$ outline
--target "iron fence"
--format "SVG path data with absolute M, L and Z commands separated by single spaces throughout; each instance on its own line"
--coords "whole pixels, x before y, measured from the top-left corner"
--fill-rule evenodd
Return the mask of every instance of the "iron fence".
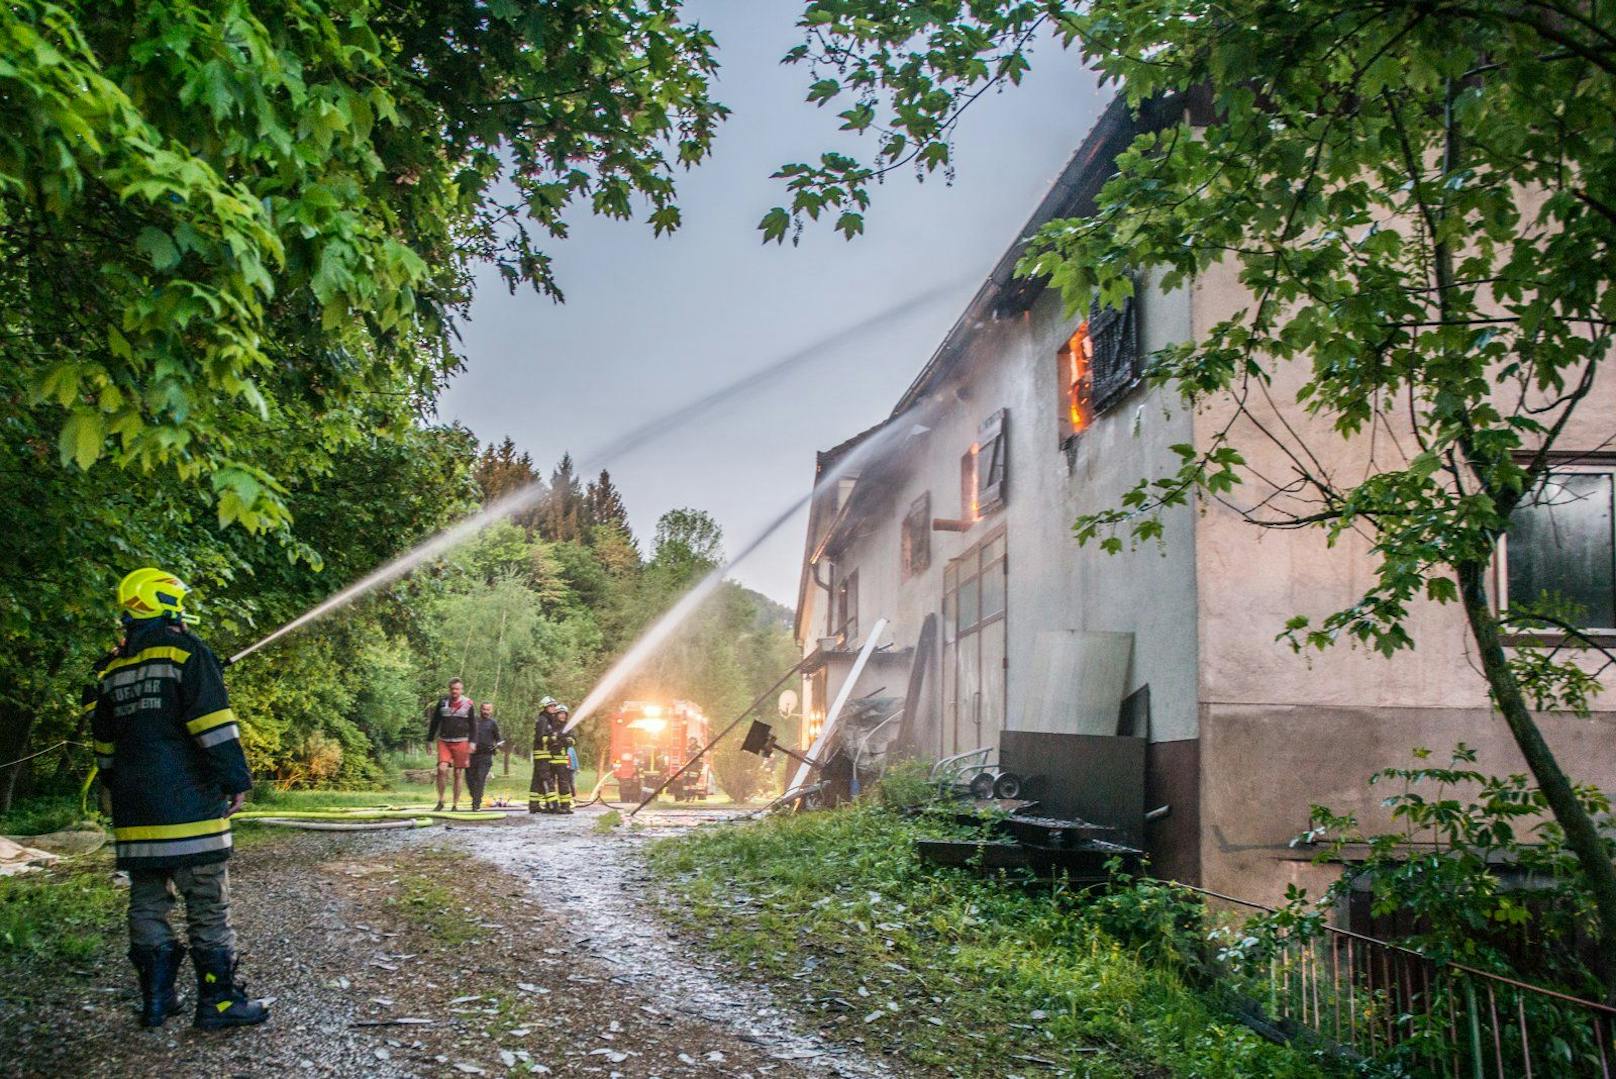
M 1230 975 L 1240 996 L 1261 1008 L 1261 1017 L 1287 1037 L 1309 1036 L 1358 1056 L 1398 1063 L 1408 1073 L 1457 1079 L 1531 1079 L 1535 1076 L 1611 1078 L 1616 1067 L 1616 1008 L 1456 963 L 1438 961 L 1408 948 L 1332 926 L 1318 926 L 1316 931 L 1291 933 L 1254 961 L 1232 963 Z M 1216 905 L 1273 913 L 1273 908 L 1183 884 L 1178 885 Z

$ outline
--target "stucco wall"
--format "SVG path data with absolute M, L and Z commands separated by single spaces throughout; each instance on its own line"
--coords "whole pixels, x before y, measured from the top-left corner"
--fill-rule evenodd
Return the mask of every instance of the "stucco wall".
M 1108 555 L 1095 542 L 1080 548 L 1070 531 L 1077 516 L 1120 506 L 1123 493 L 1142 478 L 1161 474 L 1178 460 L 1168 447 L 1191 439 L 1191 417 L 1169 394 L 1140 387 L 1100 416 L 1078 436 L 1071 454 L 1059 449 L 1059 417 L 1054 406 L 1058 351 L 1081 319 L 1065 316 L 1058 296 L 1046 292 L 1032 311 L 1018 367 L 1033 375 L 1016 382 L 1013 466 L 1020 466 L 1009 506 L 1012 598 L 1009 647 L 1013 663 L 1032 654 L 1037 633 L 1050 628 L 1133 633 L 1133 652 L 1126 693 L 1149 684 L 1153 742 L 1196 737 L 1195 516 L 1187 507 L 1166 511 L 1164 540 Z M 1166 294 L 1146 286 L 1138 299 L 1140 346 L 1147 353 L 1184 338 L 1189 330 L 1188 293 Z M 1011 717 L 1019 714 L 1027 684 L 1011 677 Z M 1078 733 L 1113 733 L 1114 727 Z M 1037 572 L 1017 573 L 1018 568 L 1031 565 Z
M 1083 431 L 1071 453 L 1061 447 L 1057 354 L 1079 320 L 1064 315 L 1058 297 L 1046 293 L 1029 313 L 977 326 L 955 371 L 903 422 L 927 427 L 925 434 L 901 439 L 902 479 L 866 511 L 871 531 L 847 545 L 837 558 L 837 576 L 859 573 L 860 637 L 878 615 L 891 619 L 891 640 L 897 648 L 915 645 L 925 615 L 941 613 L 944 567 L 1001 525 L 1008 537 L 1006 716 L 1008 727 L 1025 729 L 1030 664 L 1040 634 L 1056 631 L 1130 633 L 1134 639 L 1127 691 L 1150 685 L 1153 740 L 1193 739 L 1197 723 L 1194 516 L 1188 508 L 1168 512 L 1166 541 L 1108 556 L 1095 545 L 1079 548 L 1070 531 L 1077 514 L 1113 507 L 1134 481 L 1172 466 L 1171 445 L 1191 438 L 1191 417 L 1161 393 L 1138 389 Z M 980 421 L 1001 408 L 1008 409 L 1009 470 L 1007 503 L 963 532 L 933 531 L 930 569 L 905 581 L 901 578 L 900 525 L 913 500 L 929 490 L 933 517 L 959 517 L 959 459 L 977 438 Z M 1188 296 L 1146 289 L 1140 299 L 1141 344 L 1149 351 L 1182 337 L 1189 329 Z M 1112 733 L 1115 716 L 1102 718 L 1096 729 L 1080 731 L 1075 721 L 1054 728 L 1080 733 Z M 933 725 L 940 710 L 935 677 L 925 694 Z
M 1285 843 L 1304 828 L 1313 802 L 1356 811 L 1367 823 L 1389 824 L 1366 777 L 1379 768 L 1408 764 L 1412 746 L 1428 747 L 1442 760 L 1459 740 L 1482 750 L 1482 770 L 1500 772 L 1524 770 L 1506 730 L 1491 712 L 1462 612 L 1457 606 L 1415 601 L 1405 624 L 1416 645 L 1389 658 L 1342 640 L 1327 651 L 1298 654 L 1276 638 L 1289 617 L 1306 614 L 1315 624 L 1359 598 L 1374 582 L 1374 564 L 1367 537 L 1348 535 L 1331 548 L 1321 529 L 1265 530 L 1224 505 L 1209 504 L 1197 522 L 1195 560 L 1199 607 L 1203 864 L 1207 885 L 1258 898 L 1277 899 L 1289 880 L 1317 887 L 1334 872 L 1288 860 Z M 1348 443 L 1294 406 L 1295 392 L 1307 375 L 1305 364 L 1279 366 L 1268 396 L 1283 408 L 1283 419 L 1264 402 L 1254 406 L 1262 425 L 1277 432 L 1294 431 L 1318 459 L 1308 461 L 1356 484 L 1376 459 L 1400 468 L 1399 443 L 1413 447 L 1406 423 L 1395 417 L 1371 440 L 1367 434 Z M 1563 765 L 1575 779 L 1609 787 L 1616 779 L 1616 742 L 1610 713 L 1591 721 L 1552 716 L 1544 720 Z M 1616 435 L 1616 377 L 1605 376 L 1566 435 L 1565 448 L 1588 450 Z M 1226 266 L 1202 276 L 1194 289 L 1193 314 L 1196 335 L 1250 301 Z M 1295 463 L 1252 422 L 1239 419 L 1233 428 L 1237 445 L 1254 471 L 1289 480 Z M 1203 447 L 1229 422 L 1232 408 L 1216 401 L 1195 416 L 1196 442 Z M 1234 495 L 1248 507 L 1268 492 L 1254 485 Z

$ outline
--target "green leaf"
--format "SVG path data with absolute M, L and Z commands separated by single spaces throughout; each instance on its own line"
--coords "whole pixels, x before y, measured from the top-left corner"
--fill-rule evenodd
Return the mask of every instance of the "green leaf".
M 177 266 L 180 260 L 180 253 L 173 241 L 167 233 L 154 227 L 149 226 L 141 230 L 136 239 L 135 247 L 149 258 L 155 269 L 165 273 Z
M 790 214 L 782 207 L 776 207 L 767 212 L 758 225 L 759 230 L 763 233 L 762 241 L 766 243 L 771 241 L 778 242 L 782 241 L 791 222 Z
M 82 470 L 87 470 L 101 455 L 105 431 L 103 417 L 98 411 L 86 408 L 78 408 L 71 413 L 60 431 L 58 445 L 61 460 L 64 465 L 74 463 Z

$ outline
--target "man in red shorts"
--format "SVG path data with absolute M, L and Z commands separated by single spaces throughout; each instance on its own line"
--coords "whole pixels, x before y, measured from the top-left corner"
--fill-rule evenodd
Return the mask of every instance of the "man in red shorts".
M 464 695 L 462 679 L 450 680 L 447 697 L 440 699 L 428 708 L 428 740 L 436 742 L 437 756 L 436 781 L 438 799 L 435 811 L 443 810 L 446 775 L 453 768 L 453 809 L 457 810 L 463 776 L 470 764 L 470 756 L 475 747 L 473 740 L 475 728 L 476 704 Z

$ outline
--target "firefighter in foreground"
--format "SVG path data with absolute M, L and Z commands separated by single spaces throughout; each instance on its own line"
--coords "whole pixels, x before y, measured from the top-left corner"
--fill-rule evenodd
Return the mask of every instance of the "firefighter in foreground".
M 557 729 L 554 722 L 560 704 L 553 697 L 545 696 L 540 703 L 540 713 L 535 717 L 532 744 L 533 773 L 530 788 L 529 813 L 554 812 L 557 803 L 550 741 L 553 730 Z
M 154 1028 L 181 1010 L 176 989 L 177 972 L 185 954 L 168 921 L 177 893 L 185 900 L 190 952 L 198 983 L 194 1026 L 213 1029 L 262 1023 L 269 1015 L 266 1005 L 249 999 L 236 976 L 236 937 L 230 921 L 227 861 L 233 847 L 229 817 L 242 807 L 252 782 L 218 661 L 208 647 L 186 628 L 181 618 L 187 587 L 173 575 L 149 566 L 126 575 L 116 592 L 126 637 L 118 649 L 96 665 L 96 684 L 86 691 L 97 763 L 113 823 L 117 867 L 129 872 L 130 959 L 138 971 L 143 1001 L 141 1025 Z
M 572 748 L 576 740 L 565 729 L 569 716 L 568 708 L 558 705 L 553 718 L 550 738 L 551 768 L 556 797 L 552 813 L 572 814 L 575 796 Z

